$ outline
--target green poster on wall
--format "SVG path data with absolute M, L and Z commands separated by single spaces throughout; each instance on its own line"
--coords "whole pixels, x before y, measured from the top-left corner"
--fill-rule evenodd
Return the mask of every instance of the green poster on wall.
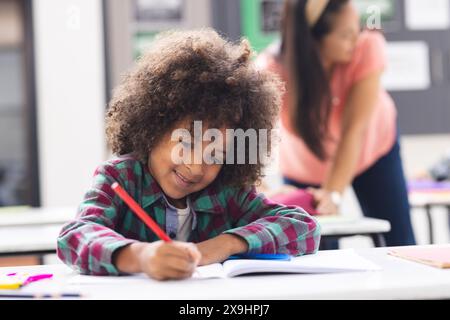
M 395 5 L 394 0 L 352 0 L 359 13 L 361 18 L 361 22 L 364 27 L 370 24 L 370 20 L 374 21 L 378 19 L 383 22 L 390 21 L 394 18 L 395 12 Z
M 248 38 L 254 50 L 258 52 L 265 48 L 279 36 L 280 23 L 283 4 L 283 0 L 241 0 L 240 4 L 242 35 Z
M 133 57 L 135 60 L 139 58 L 146 50 L 151 44 L 152 42 L 155 38 L 158 33 L 157 31 L 153 32 L 139 32 L 135 33 L 133 41 Z

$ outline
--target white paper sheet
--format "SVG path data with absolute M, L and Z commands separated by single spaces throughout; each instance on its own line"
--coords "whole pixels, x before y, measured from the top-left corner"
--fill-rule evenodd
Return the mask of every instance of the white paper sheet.
M 405 19 L 407 28 L 413 30 L 422 30 L 445 29 L 450 28 L 450 4 L 449 0 L 405 0 Z
M 426 90 L 431 86 L 429 49 L 427 44 L 422 41 L 406 41 L 404 42 L 388 42 L 387 49 L 387 56 L 388 64 L 382 80 L 384 87 L 388 90 L 394 91 L 405 90 Z

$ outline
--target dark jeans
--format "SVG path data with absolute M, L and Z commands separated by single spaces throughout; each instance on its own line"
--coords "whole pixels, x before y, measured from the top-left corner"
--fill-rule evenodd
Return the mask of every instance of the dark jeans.
M 352 183 L 353 188 L 362 210 L 364 216 L 388 220 L 391 225 L 391 231 L 385 234 L 385 238 L 387 246 L 394 246 L 415 245 L 415 240 L 410 217 L 410 209 L 407 190 L 400 154 L 400 146 L 397 140 L 390 152 L 381 158 L 371 167 L 354 179 Z M 319 186 L 310 185 L 284 178 L 285 183 L 301 188 L 314 187 Z M 326 249 L 337 248 L 337 240 L 332 243 L 324 243 Z

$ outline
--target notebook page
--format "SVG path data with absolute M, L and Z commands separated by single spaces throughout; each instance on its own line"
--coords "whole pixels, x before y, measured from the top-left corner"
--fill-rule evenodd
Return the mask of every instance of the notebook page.
M 218 263 L 213 264 L 197 267 L 195 272 L 192 277 L 192 278 L 197 279 L 220 278 L 222 278 L 226 277 L 225 273 L 224 272 L 222 264 Z
M 118 276 L 101 276 L 79 275 L 74 276 L 69 279 L 68 283 L 72 285 L 115 285 L 123 283 L 126 284 L 133 284 L 146 283 L 151 280 L 146 274 L 141 273 L 139 274 L 131 275 L 116 277 Z M 196 279 L 223 278 L 225 276 L 222 265 L 219 263 L 215 263 L 209 265 L 197 267 L 194 273 L 191 278 Z
M 379 266 L 364 258 L 355 253 L 353 249 L 345 249 L 347 250 L 329 251 L 321 251 L 316 254 L 296 257 L 289 261 L 252 260 L 233 260 L 224 262 L 224 272 L 230 277 L 248 273 L 276 272 L 297 273 L 328 273 L 339 272 L 362 271 L 382 270 Z

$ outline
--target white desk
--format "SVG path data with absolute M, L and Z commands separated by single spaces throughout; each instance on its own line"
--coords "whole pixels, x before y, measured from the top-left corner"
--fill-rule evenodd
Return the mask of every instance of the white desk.
M 384 233 L 389 232 L 391 227 L 389 221 L 385 220 L 372 218 L 362 217 L 353 218 L 339 217 L 328 217 L 317 217 L 318 220 L 322 228 L 321 230 L 323 236 L 334 235 L 362 234 L 379 233 Z
M 0 256 L 21 255 L 40 255 L 51 254 L 56 252 L 56 240 L 63 224 L 75 216 L 70 210 L 53 209 L 48 212 L 44 210 L 21 213 L 17 212 L 13 214 L 0 214 Z M 390 225 L 388 221 L 368 218 L 357 218 L 353 219 L 343 218 L 330 218 L 324 217 L 318 219 L 322 229 L 322 238 L 338 238 L 347 236 L 362 235 L 371 236 L 374 241 L 376 247 L 384 246 L 383 239 L 379 239 L 382 234 L 390 230 Z M 39 223 L 41 216 L 44 223 Z
M 450 206 L 450 192 L 439 192 L 437 189 L 436 192 L 425 192 L 415 191 L 409 193 L 409 201 L 412 206 L 424 206 L 428 205 L 445 206 Z
M 23 255 L 40 255 L 51 254 L 56 252 L 56 240 L 60 230 L 64 223 L 75 217 L 76 212 L 76 208 L 72 207 L 52 208 L 16 208 L 2 208 L 0 211 L 0 256 Z
M 56 252 L 56 240 L 63 224 L 75 217 L 76 208 L 41 208 L 39 209 L 30 209 L 21 211 L 13 210 L 10 212 L 0 212 L 0 256 L 21 255 L 35 254 L 41 256 L 47 254 L 51 254 Z M 319 222 L 322 228 L 322 237 L 338 238 L 346 236 L 363 235 L 371 236 L 374 241 L 375 246 L 385 246 L 381 234 L 390 231 L 390 225 L 388 221 L 363 217 L 359 218 L 320 217 Z
M 56 224 L 61 225 L 75 217 L 77 211 L 75 207 L 59 207 L 37 208 L 28 208 L 24 207 L 16 208 L 12 207 L 10 208 L 2 208 L 0 211 L 0 228 L 5 227 L 18 226 L 47 225 Z
M 0 228 L 0 256 L 19 255 L 36 255 L 51 254 L 56 252 L 56 240 L 61 229 L 62 225 L 34 225 L 36 226 L 31 226 Z
M 382 267 L 383 271 L 356 272 L 332 274 L 300 274 L 260 276 L 244 276 L 235 278 L 199 280 L 192 279 L 180 281 L 159 282 L 140 276 L 99 278 L 94 276 L 88 283 L 80 284 L 70 284 L 70 278 L 76 275 L 63 265 L 54 265 L 30 267 L 16 267 L 0 268 L 0 273 L 21 271 L 32 272 L 52 272 L 57 274 L 65 280 L 64 290 L 71 291 L 78 291 L 85 295 L 86 299 L 129 299 L 194 300 L 198 299 L 213 300 L 278 299 L 437 299 L 450 298 L 450 269 L 443 270 L 390 256 L 386 254 L 388 248 L 358 249 L 358 253 Z
M 443 192 L 437 188 L 435 192 L 429 192 L 413 191 L 409 193 L 409 202 L 412 208 L 424 208 L 428 222 L 429 243 L 432 244 L 435 242 L 433 229 L 432 208 L 435 207 L 443 207 L 447 208 L 448 213 L 450 216 L 450 191 Z
M 324 216 L 317 217 L 318 221 L 321 226 L 321 230 L 322 238 L 339 238 L 358 235 L 369 236 L 371 237 L 376 247 L 384 247 L 385 245 L 383 234 L 389 232 L 391 228 L 389 221 L 380 219 L 362 217 L 350 218 L 339 216 L 336 217 Z

